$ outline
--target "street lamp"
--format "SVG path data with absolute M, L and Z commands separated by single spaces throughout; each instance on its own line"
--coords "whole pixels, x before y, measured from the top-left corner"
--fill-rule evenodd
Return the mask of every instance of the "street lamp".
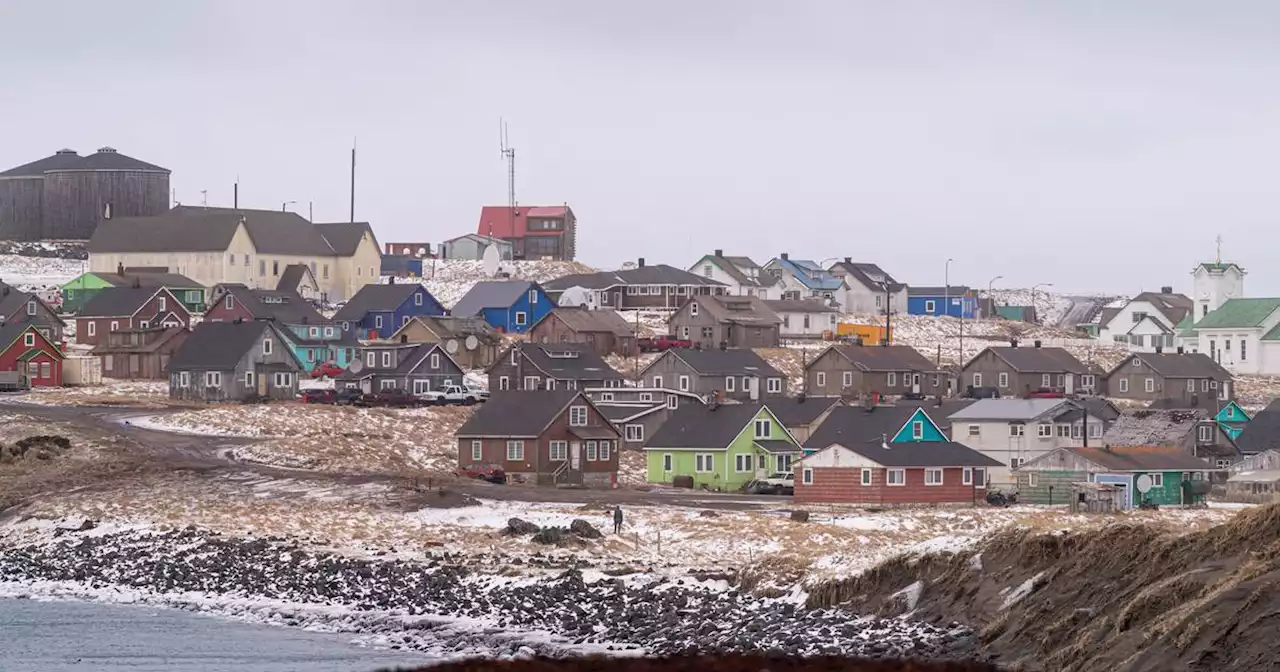
M 282 212 L 286 212 L 289 205 L 293 205 L 297 204 L 297 200 L 292 200 L 288 201 L 282 202 Z
M 1037 309 L 1037 320 L 1043 325 L 1043 317 L 1038 314 L 1038 309 L 1036 305 L 1036 289 L 1040 287 L 1052 287 L 1054 283 L 1050 282 L 1045 283 L 1034 284 L 1031 290 L 1032 294 L 1032 299 L 1033 309 Z
M 993 288 L 994 282 L 1003 278 L 1002 274 L 991 278 L 988 284 L 988 289 L 987 298 L 989 302 L 991 312 L 995 314 L 995 305 L 993 295 Z M 990 314 L 988 317 L 992 317 Z
M 949 267 L 953 260 L 952 258 L 947 258 L 944 269 L 944 304 L 942 314 L 945 315 L 949 314 Z

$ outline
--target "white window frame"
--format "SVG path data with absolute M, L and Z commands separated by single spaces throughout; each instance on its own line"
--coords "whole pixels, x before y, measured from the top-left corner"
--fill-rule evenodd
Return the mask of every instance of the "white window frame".
M 423 297 L 421 292 L 414 292 L 414 305 L 419 307 L 423 305 Z
M 896 386 L 897 382 L 897 376 L 896 372 L 888 372 L 886 375 L 886 383 L 888 387 L 892 387 Z
M 816 372 L 816 379 L 815 383 L 817 387 L 826 387 L 826 376 L 825 372 Z
M 714 454 L 708 453 L 695 453 L 695 473 L 714 473 L 715 469 L 714 460 Z
M 598 461 L 597 441 L 593 440 L 586 440 L 584 444 L 585 460 L 591 462 Z
M 26 312 L 28 316 L 35 316 L 37 313 L 37 303 L 34 299 L 27 302 L 26 308 Z
M 944 485 L 945 473 L 943 468 L 927 468 L 924 470 L 925 486 L 940 486 Z
M 936 300 L 926 300 L 924 303 L 925 314 L 936 314 Z
M 853 385 L 853 371 L 843 371 L 842 374 L 842 388 L 847 388 Z
M 653 397 L 652 393 L 647 392 L 643 392 L 639 394 L 639 402 L 653 402 Z
M 1202 392 L 1208 392 L 1209 390 L 1209 379 L 1203 379 L 1202 382 Z
M 624 426 L 625 440 L 629 442 L 644 442 L 644 424 L 628 424 Z
M 1046 388 L 1052 388 L 1052 374 L 1042 374 L 1042 383 L 1041 387 Z
M 568 442 L 561 440 L 554 440 L 549 442 L 549 459 L 552 461 L 558 461 L 562 462 L 568 460 Z
M 1155 390 L 1155 383 L 1154 378 L 1150 377 L 1145 378 L 1144 386 L 1145 392 L 1149 393 L 1153 393 Z
M 255 374 L 253 370 L 249 370 L 245 372 L 244 383 L 245 387 L 249 388 L 253 388 L 255 385 Z
M 1021 437 L 1025 436 L 1025 425 L 1016 423 L 1009 423 L 1009 437 Z
M 690 303 L 690 316 L 695 317 L 699 315 L 699 304 L 695 301 Z
M 678 395 L 673 394 L 669 394 L 667 397 L 667 409 L 677 409 L 679 405 L 679 399 Z
M 773 430 L 773 423 L 771 419 L 765 418 L 756 418 L 753 424 L 753 439 L 768 439 L 772 436 Z
M 119 330 L 119 322 L 117 321 L 112 321 L 110 324 L 110 332 L 114 332 Z
M 515 314 L 515 319 L 514 324 L 517 326 L 526 326 L 528 321 L 527 317 L 527 313 L 523 311 L 517 311 Z
M 673 454 L 669 453 L 665 453 L 663 456 L 663 469 L 664 473 L 673 471 Z
M 545 390 L 551 391 L 556 389 L 556 380 L 552 378 L 546 379 Z
M 890 487 L 905 487 L 905 469 L 897 469 L 886 469 L 886 485 Z M 897 482 L 895 482 L 895 474 L 897 477 Z
M 1053 425 L 1046 423 L 1039 423 L 1037 427 L 1037 437 L 1042 438 L 1052 438 L 1053 434 Z
M 614 401 L 615 397 L 613 392 L 603 392 L 599 394 L 600 398 L 599 401 L 604 402 L 610 402 Z
M 534 390 L 538 389 L 539 377 L 537 376 L 525 376 L 522 389 L 527 391 L 530 390 Z
M 1147 474 L 1151 479 L 1153 488 L 1164 488 L 1164 473 L 1149 473 Z
M 1030 472 L 1027 474 L 1028 478 L 1028 487 L 1039 487 L 1039 474 L 1035 472 Z
M 861 468 L 860 486 L 869 486 L 873 485 L 873 470 L 869 468 Z
M 780 378 L 769 378 L 767 381 L 767 394 L 780 394 L 782 390 L 782 382 Z
M 380 315 L 375 315 L 375 329 L 381 329 L 383 326 L 383 317 Z
M 569 421 L 569 427 L 587 427 L 589 415 L 587 406 L 583 405 L 570 406 Z
M 1204 442 L 1212 441 L 1212 427 L 1208 425 L 1201 425 L 1198 429 L 1198 437 L 1199 441 Z
M 725 392 L 735 392 L 735 385 L 736 379 L 732 376 L 727 376 L 725 380 Z
M 1187 379 L 1187 391 L 1194 393 L 1196 390 L 1196 379 Z
M 273 376 L 273 386 L 279 388 L 292 387 L 292 374 L 288 372 L 276 372 Z
M 1127 393 L 1129 390 L 1128 379 L 1122 376 L 1119 381 L 1118 392 L 1123 393 Z
M 190 386 L 190 375 L 188 371 L 183 371 L 179 373 L 179 387 L 186 388 Z
M 382 368 L 392 368 L 392 353 L 389 351 L 382 351 Z
M 972 376 L 972 385 L 974 388 L 978 388 L 982 387 L 982 382 L 983 378 L 981 373 L 973 373 Z
M 686 392 L 690 391 L 690 377 L 686 375 L 681 375 L 679 378 L 678 387 L 679 391 Z
M 524 448 L 524 440 L 508 440 L 506 443 L 506 457 L 507 461 L 522 461 L 525 459 Z
M 973 472 L 972 468 L 966 467 L 962 469 L 962 485 L 968 486 L 973 485 Z
M 611 458 L 612 442 L 608 440 L 601 440 L 599 443 L 599 461 L 605 462 L 610 461 Z
M 812 485 L 814 481 L 814 476 L 813 469 L 805 467 L 802 471 L 802 478 L 801 483 L 805 485 Z
M 918 420 L 912 422 L 912 439 L 918 441 L 924 439 L 924 422 Z
M 441 363 L 440 354 L 437 352 L 433 352 L 430 357 L 430 368 L 435 369 L 439 369 Z
M 967 436 L 973 437 L 981 435 L 981 425 L 977 424 L 968 424 Z
M 262 347 L 262 351 L 263 355 L 271 355 L 273 350 L 273 346 L 272 341 L 269 337 L 263 340 Z
M 754 471 L 754 463 L 753 454 L 736 453 L 734 456 L 734 473 L 749 473 Z
M 93 337 L 96 336 L 96 322 L 90 319 L 87 323 L 87 330 L 86 332 L 89 337 Z
M 205 387 L 221 387 L 221 372 L 215 371 L 205 372 Z
M 498 390 L 510 390 L 510 380 L 508 376 L 500 376 L 498 382 Z
M 1001 389 L 1007 389 L 1009 385 L 1009 377 L 1007 372 L 998 372 L 998 387 Z
M 471 440 L 471 459 L 474 461 L 482 461 L 484 457 L 483 450 L 483 440 Z
M 161 296 L 157 298 L 157 312 L 162 313 L 166 311 L 166 297 Z
M 225 298 L 224 306 L 227 310 L 231 310 L 235 308 L 234 299 L 234 295 L 228 294 Z
M 379 389 L 382 390 L 394 389 L 396 386 L 396 380 L 387 378 L 380 381 Z

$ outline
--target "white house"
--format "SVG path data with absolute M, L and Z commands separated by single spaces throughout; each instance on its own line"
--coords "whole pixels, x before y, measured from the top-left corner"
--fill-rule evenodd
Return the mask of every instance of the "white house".
M 1245 270 L 1235 263 L 1219 261 L 1199 264 L 1193 272 L 1194 324 L 1179 331 L 1176 342 L 1187 351 L 1205 353 L 1234 375 L 1280 375 L 1280 298 L 1243 298 Z
M 784 339 L 793 338 L 801 339 L 810 338 L 822 338 L 824 331 L 836 331 L 838 311 L 823 301 L 815 300 L 767 300 L 763 302 L 781 318 L 780 337 Z
M 885 310 L 886 298 L 891 312 L 904 314 L 908 313 L 907 300 L 907 284 L 898 282 L 876 264 L 864 262 L 852 262 L 850 257 L 845 257 L 843 261 L 833 264 L 828 270 L 832 275 L 845 281 L 846 289 L 843 298 L 839 301 L 846 312 L 862 314 L 883 314 Z
M 765 265 L 761 272 L 775 276 L 781 289 L 780 298 L 796 300 L 811 299 L 820 299 L 843 306 L 842 300 L 846 297 L 848 286 L 844 279 L 837 277 L 811 260 L 791 260 L 786 252 L 773 259 Z
M 1131 350 L 1143 352 L 1154 352 L 1157 347 L 1172 352 L 1176 344 L 1176 335 L 1181 323 L 1191 315 L 1194 307 L 1192 299 L 1182 294 L 1173 293 L 1171 286 L 1165 286 L 1158 292 L 1143 292 L 1129 300 L 1123 307 L 1116 309 L 1104 309 L 1099 321 L 1098 338 L 1105 342 L 1109 341 L 1127 345 Z
M 1023 463 L 1057 448 L 1080 446 L 1087 436 L 1090 442 L 1100 443 L 1107 424 L 1120 413 L 1106 402 L 1086 403 L 1060 398 L 1010 399 L 982 399 L 950 415 L 952 439 L 997 460 L 1004 466 L 991 468 L 988 475 L 994 487 L 1013 487 L 1017 482 L 1011 470 Z
M 725 257 L 722 249 L 716 249 L 712 255 L 705 255 L 688 269 L 688 271 L 722 283 L 728 287 L 725 294 L 740 296 L 755 296 L 762 299 L 780 299 L 776 276 L 761 272 L 761 267 L 748 257 Z

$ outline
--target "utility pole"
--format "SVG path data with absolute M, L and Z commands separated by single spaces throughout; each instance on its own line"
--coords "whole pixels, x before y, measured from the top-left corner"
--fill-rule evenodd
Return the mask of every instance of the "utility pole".
M 517 218 L 517 205 L 515 193 L 515 162 L 516 152 L 509 142 L 507 127 L 504 120 L 500 118 L 500 154 L 508 164 L 508 205 L 509 227 L 511 235 L 515 235 L 515 222 Z
M 881 341 L 881 345 L 887 347 L 892 339 L 891 322 L 891 295 L 888 283 L 885 283 L 885 333 Z
M 952 258 L 947 258 L 944 268 L 944 305 L 941 314 L 944 316 L 949 315 L 949 267 L 953 260 Z
M 353 137 L 353 146 L 351 152 L 350 183 L 350 204 L 349 223 L 354 223 L 355 219 L 355 200 L 356 178 L 356 141 Z

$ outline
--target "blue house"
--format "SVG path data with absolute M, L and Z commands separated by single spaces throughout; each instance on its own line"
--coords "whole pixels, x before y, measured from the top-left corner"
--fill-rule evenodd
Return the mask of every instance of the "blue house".
M 457 302 L 450 314 L 455 317 L 482 317 L 489 325 L 498 330 L 510 333 L 525 333 L 556 306 L 539 284 L 533 282 L 512 280 L 479 282 Z
M 978 298 L 968 286 L 934 287 L 921 287 L 909 286 L 908 291 L 908 313 L 914 315 L 928 315 L 937 316 L 944 315 L 957 318 L 974 319 L 978 317 Z
M 354 355 L 358 342 L 342 331 L 336 322 L 326 319 L 305 299 L 295 291 L 250 289 L 241 284 L 226 284 L 203 317 L 206 322 L 233 322 L 237 320 L 273 321 L 283 339 L 309 374 L 318 364 L 331 363 L 346 369 Z
M 777 278 L 780 286 L 782 299 L 802 300 L 807 299 L 823 299 L 843 305 L 847 303 L 847 294 L 849 287 L 844 278 L 835 275 L 812 260 L 793 260 L 784 252 L 780 257 L 773 259 L 763 267 L 763 271 Z
M 415 317 L 430 317 L 443 316 L 446 310 L 420 283 L 405 284 L 372 284 L 363 286 L 333 317 L 341 326 L 343 331 L 359 339 L 371 339 L 386 338 Z

